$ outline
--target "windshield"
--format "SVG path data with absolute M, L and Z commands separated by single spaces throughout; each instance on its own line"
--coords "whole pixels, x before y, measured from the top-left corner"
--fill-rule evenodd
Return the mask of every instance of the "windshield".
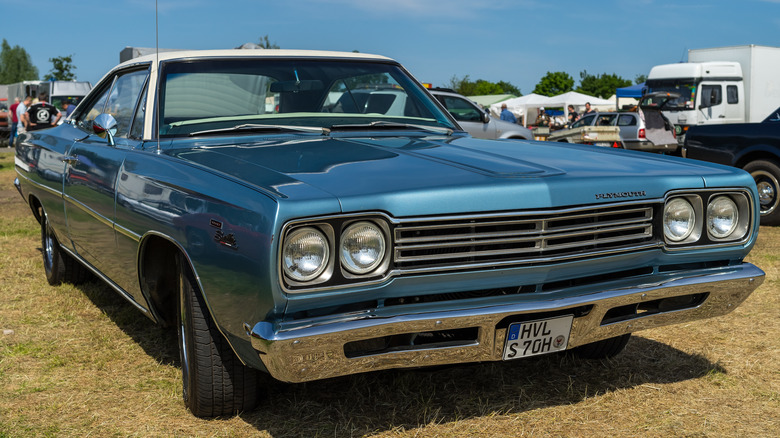
M 291 127 L 331 128 L 352 125 L 366 126 L 377 121 L 398 124 L 437 127 L 456 129 L 451 120 L 403 70 L 395 64 L 372 61 L 353 61 L 302 59 L 231 59 L 176 62 L 166 64 L 163 69 L 160 99 L 160 135 L 164 137 L 181 136 L 202 132 L 260 125 Z
M 659 92 L 680 94 L 679 98 L 669 100 L 663 107 L 664 110 L 687 110 L 694 109 L 694 103 L 696 92 L 696 85 L 693 79 L 687 80 L 676 79 L 672 80 L 647 80 L 648 94 Z M 650 106 L 654 104 L 659 105 L 666 99 L 659 96 L 654 103 L 652 99 L 647 99 L 646 104 Z

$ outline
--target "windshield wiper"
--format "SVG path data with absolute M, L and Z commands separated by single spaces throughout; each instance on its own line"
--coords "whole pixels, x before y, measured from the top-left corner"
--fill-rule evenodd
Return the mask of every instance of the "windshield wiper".
M 375 129 L 377 128 L 394 130 L 409 129 L 425 131 L 429 132 L 442 133 L 450 136 L 454 131 L 450 128 L 415 124 L 410 124 L 385 121 L 375 121 L 367 124 L 332 125 L 329 129 L 333 131 L 340 130 L 354 130 Z
M 323 135 L 326 135 L 330 133 L 330 129 L 322 127 L 283 125 L 249 124 L 240 124 L 233 127 L 199 131 L 190 133 L 189 136 L 207 135 L 212 134 L 241 131 L 258 132 L 296 132 L 319 133 Z

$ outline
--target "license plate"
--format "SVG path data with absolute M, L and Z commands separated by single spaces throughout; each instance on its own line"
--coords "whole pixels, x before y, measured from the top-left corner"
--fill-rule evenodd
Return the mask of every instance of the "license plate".
M 565 350 L 567 346 L 573 319 L 572 315 L 510 324 L 507 333 L 507 339 L 503 355 L 503 360 L 508 360 L 550 353 Z

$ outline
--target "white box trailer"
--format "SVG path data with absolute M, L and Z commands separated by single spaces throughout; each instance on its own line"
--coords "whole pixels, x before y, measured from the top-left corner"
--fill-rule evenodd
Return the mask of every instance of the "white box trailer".
M 668 103 L 663 112 L 677 127 L 679 142 L 684 141 L 684 134 L 691 125 L 760 122 L 780 106 L 780 58 L 780 47 L 747 45 L 740 46 L 688 50 L 688 62 L 655 66 L 651 69 L 647 79 L 648 92 L 667 92 L 680 94 L 679 98 Z
M 740 63 L 745 92 L 745 122 L 756 123 L 762 121 L 774 110 L 780 106 L 780 48 L 764 46 L 752 45 L 748 46 L 742 46 L 689 50 L 688 62 L 692 63 L 712 61 L 730 61 Z

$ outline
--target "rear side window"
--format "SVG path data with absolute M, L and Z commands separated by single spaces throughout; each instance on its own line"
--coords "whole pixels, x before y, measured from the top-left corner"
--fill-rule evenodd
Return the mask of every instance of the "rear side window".
M 636 119 L 633 115 L 629 114 L 622 114 L 618 116 L 617 125 L 618 126 L 634 126 L 638 123 L 636 123 Z
M 727 103 L 730 104 L 735 104 L 739 102 L 738 91 L 738 89 L 736 85 L 730 85 L 728 86 L 727 87 Z

